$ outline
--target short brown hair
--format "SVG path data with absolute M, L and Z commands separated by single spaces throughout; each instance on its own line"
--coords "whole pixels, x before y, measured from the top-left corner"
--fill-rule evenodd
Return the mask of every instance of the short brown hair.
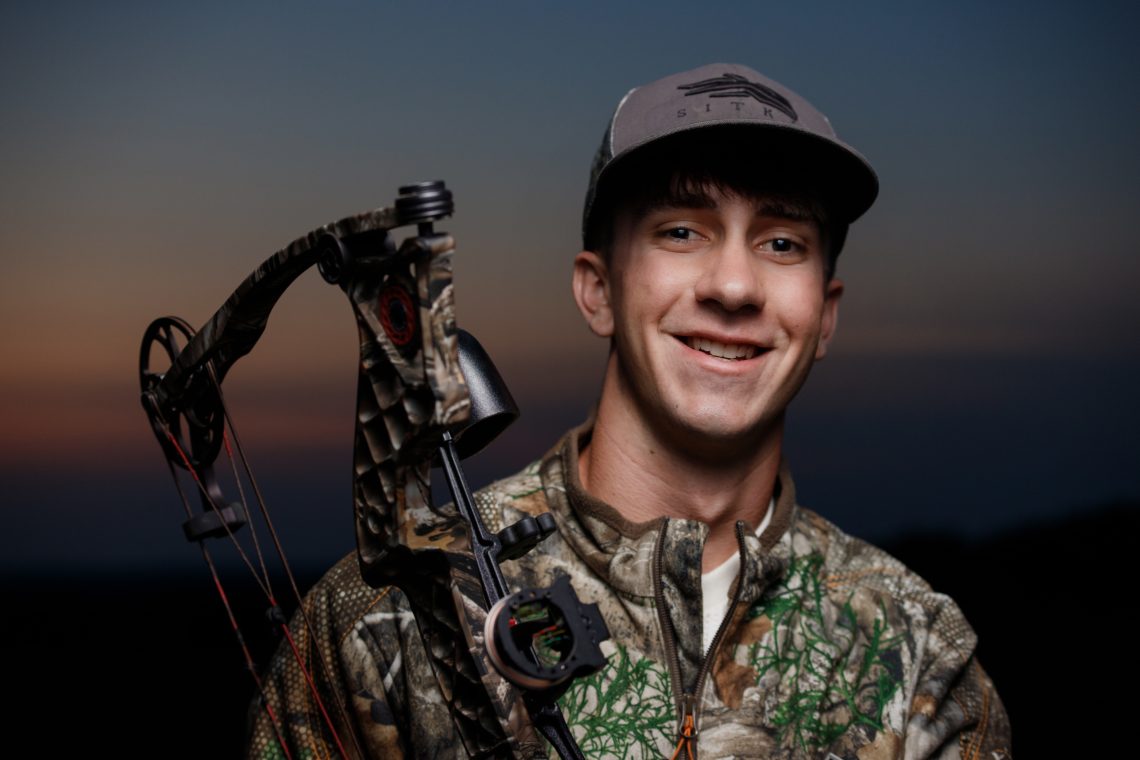
M 732 142 L 719 138 L 716 127 L 696 133 L 683 133 L 663 139 L 628 154 L 615 163 L 599 187 L 584 235 L 584 247 L 608 259 L 613 244 L 615 221 L 621 212 L 643 213 L 667 205 L 701 205 L 714 191 L 746 198 L 762 198 L 777 205 L 782 215 L 812 223 L 818 228 L 826 255 L 826 272 L 828 281 L 834 273 L 837 258 L 845 240 L 848 225 L 836 221 L 812 167 L 790 161 L 778 151 L 761 154 L 752 149 L 743 157 Z

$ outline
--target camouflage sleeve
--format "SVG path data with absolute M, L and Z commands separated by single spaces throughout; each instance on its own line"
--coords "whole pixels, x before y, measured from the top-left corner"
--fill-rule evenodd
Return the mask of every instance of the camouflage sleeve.
M 907 730 L 904 756 L 909 760 L 982 760 L 1004 760 L 1010 757 L 1010 726 L 1007 714 L 992 682 L 975 657 L 976 636 L 955 604 L 948 599 L 936 615 L 926 643 L 925 666 L 919 674 Z
M 360 580 L 354 555 L 337 564 L 303 601 L 312 629 L 308 630 L 299 611 L 289 626 L 299 655 L 330 718 L 327 722 L 289 642 L 284 639 L 263 678 L 269 710 L 256 701 L 251 707 L 252 728 L 246 754 L 250 760 L 344 757 L 403 757 L 405 743 L 397 728 L 393 707 L 403 707 L 400 691 L 407 684 L 393 676 L 400 670 L 402 634 L 416 635 L 414 623 L 407 625 L 397 589 L 371 589 Z M 288 756 L 280 746 L 279 736 L 289 748 Z

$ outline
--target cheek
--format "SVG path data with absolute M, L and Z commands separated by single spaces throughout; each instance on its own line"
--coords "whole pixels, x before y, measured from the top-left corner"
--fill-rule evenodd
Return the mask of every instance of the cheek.
M 805 337 L 820 332 L 824 307 L 824 300 L 819 287 L 801 286 L 785 290 L 780 298 L 782 322 L 786 330 L 791 334 Z M 774 305 L 770 299 L 769 304 Z
M 627 322 L 653 327 L 660 318 L 669 311 L 685 292 L 686 274 L 683 267 L 663 257 L 650 256 L 632 263 L 621 271 L 615 283 L 615 308 L 622 313 Z

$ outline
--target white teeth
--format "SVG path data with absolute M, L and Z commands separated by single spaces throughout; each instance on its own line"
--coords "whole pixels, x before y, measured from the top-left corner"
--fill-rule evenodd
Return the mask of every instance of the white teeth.
M 719 358 L 732 360 L 741 359 L 749 359 L 756 355 L 757 350 L 755 346 L 744 344 L 726 344 L 702 338 L 687 338 L 686 342 L 690 347 Z

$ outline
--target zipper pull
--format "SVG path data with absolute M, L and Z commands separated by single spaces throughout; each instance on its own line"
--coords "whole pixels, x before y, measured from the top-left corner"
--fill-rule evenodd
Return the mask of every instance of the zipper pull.
M 670 760 L 676 760 L 682 756 L 680 752 L 684 749 L 688 760 L 696 760 L 695 743 L 699 732 L 697 725 L 695 712 L 695 696 L 687 693 L 683 697 L 684 712 L 679 727 L 679 741 Z

